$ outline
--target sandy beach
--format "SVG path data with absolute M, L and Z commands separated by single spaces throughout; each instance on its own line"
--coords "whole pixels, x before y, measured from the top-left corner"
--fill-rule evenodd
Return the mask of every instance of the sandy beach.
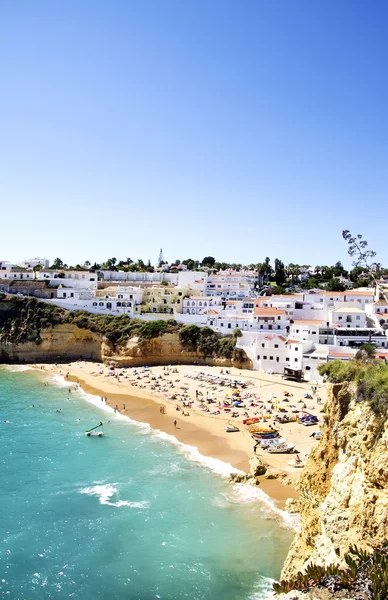
M 78 382 L 85 391 L 99 397 L 113 408 L 132 419 L 148 423 L 151 427 L 175 436 L 180 442 L 197 447 L 201 454 L 229 463 L 237 470 L 249 472 L 249 459 L 254 455 L 254 442 L 248 427 L 242 423 L 244 418 L 267 416 L 263 426 L 273 425 L 280 429 L 280 435 L 295 446 L 302 459 L 317 443 L 310 434 L 320 429 L 319 425 L 306 427 L 296 422 L 275 425 L 274 416 L 285 411 L 290 415 L 298 415 L 304 406 L 309 413 L 322 417 L 320 413 L 326 399 L 325 385 L 320 385 L 313 395 L 311 384 L 285 381 L 281 376 L 254 371 L 201 366 L 181 366 L 117 369 L 93 362 L 79 361 L 68 364 L 54 365 L 48 364 L 35 366 L 49 372 L 54 372 L 67 378 L 69 383 Z M 287 473 L 287 479 L 296 482 L 302 470 L 289 465 L 295 454 L 271 454 L 258 447 L 255 452 L 270 468 Z M 260 488 L 282 505 L 287 497 L 296 497 L 295 488 L 291 485 L 285 486 L 276 479 L 261 477 Z M 232 394 L 236 394 L 237 389 L 242 408 L 231 407 L 229 411 L 225 403 L 232 403 Z M 240 430 L 234 433 L 226 433 L 225 426 L 235 424 Z M 303 394 L 310 394 L 312 398 L 305 398 Z

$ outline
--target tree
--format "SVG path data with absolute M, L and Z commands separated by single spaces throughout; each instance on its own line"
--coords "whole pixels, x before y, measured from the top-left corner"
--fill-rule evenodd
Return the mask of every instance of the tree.
M 363 343 L 365 344 L 361 344 L 360 348 L 356 354 L 355 356 L 356 360 L 360 360 L 364 362 L 369 362 L 373 359 L 376 352 L 376 345 L 371 343 Z
M 109 258 L 106 262 L 104 266 L 105 266 L 110 270 L 114 271 L 118 269 L 115 266 L 116 262 L 117 264 L 117 260 L 114 256 L 113 258 Z
M 53 263 L 53 265 L 49 268 L 56 269 L 60 269 L 64 267 L 64 263 L 63 262 L 60 258 L 56 258 Z
M 292 263 L 290 263 L 287 267 L 286 272 L 287 270 L 287 275 L 291 278 L 291 282 L 294 283 L 300 272 L 300 268 L 299 265 Z
M 205 257 L 204 257 L 201 264 L 203 265 L 201 266 L 206 266 L 210 268 L 212 268 L 215 264 L 215 258 L 211 256 L 207 256 Z
M 328 283 L 326 287 L 327 291 L 337 292 L 341 292 L 345 291 L 345 287 L 343 283 L 337 278 L 332 278 Z
M 368 242 L 362 238 L 362 235 L 352 236 L 349 230 L 345 230 L 341 233 L 346 242 L 349 244 L 348 253 L 351 257 L 356 257 L 352 264 L 355 266 L 364 266 L 370 271 L 377 264 L 370 261 L 376 256 L 376 252 L 371 250 L 367 250 Z
M 89 268 L 91 264 L 90 261 L 89 262 L 88 260 L 84 262 L 84 266 L 88 268 Z
M 275 261 L 275 281 L 278 286 L 282 286 L 285 281 L 286 277 L 284 266 L 283 262 L 276 258 Z
M 355 267 L 364 267 L 374 282 L 377 288 L 387 302 L 388 302 L 388 298 L 387 295 L 381 287 L 380 288 L 374 274 L 378 263 L 372 262 L 373 258 L 376 256 L 376 252 L 372 250 L 367 250 L 368 242 L 362 238 L 362 234 L 357 234 L 357 236 L 353 236 L 349 230 L 343 230 L 342 234 L 343 238 L 348 244 L 348 254 L 352 257 L 356 257 L 352 264 Z
M 235 328 L 233 331 L 233 335 L 235 338 L 239 338 L 243 335 L 240 329 L 241 328 Z

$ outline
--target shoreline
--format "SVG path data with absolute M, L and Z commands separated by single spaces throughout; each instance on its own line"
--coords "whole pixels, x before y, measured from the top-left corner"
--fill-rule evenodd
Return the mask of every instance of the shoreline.
M 213 417 L 199 411 L 192 407 L 188 409 L 189 416 L 182 416 L 176 409 L 177 400 L 171 400 L 160 393 L 154 393 L 144 385 L 139 389 L 133 379 L 126 381 L 119 373 L 128 373 L 125 378 L 141 369 L 131 368 L 123 370 L 117 369 L 118 375 L 113 377 L 107 376 L 112 374 L 105 365 L 83 361 L 68 364 L 34 364 L 33 368 L 62 376 L 65 381 L 78 382 L 85 393 L 98 397 L 107 397 L 107 405 L 114 409 L 116 405 L 120 414 L 138 422 L 147 423 L 151 428 L 173 436 L 181 443 L 196 448 L 201 455 L 219 460 L 233 467 L 234 471 L 249 473 L 249 460 L 253 455 L 253 441 L 249 433 L 241 423 L 236 423 L 242 428 L 239 433 L 226 434 L 224 427 L 228 422 L 228 417 L 223 415 Z M 300 471 L 287 466 L 292 455 L 271 455 L 261 450 L 257 455 L 272 469 L 285 474 L 293 485 L 286 485 L 278 479 L 268 479 L 264 476 L 259 477 L 259 488 L 273 500 L 278 508 L 284 509 L 286 499 L 299 497 L 295 487 Z M 289 387 L 303 392 L 306 388 L 306 384 L 284 383 L 276 376 L 264 373 L 231 369 L 233 378 L 238 375 L 241 381 L 247 378 L 259 381 L 261 391 L 276 386 Z M 173 370 L 176 383 L 184 383 L 194 397 L 194 382 L 185 379 L 205 370 L 214 378 L 220 369 L 215 367 L 189 366 L 167 367 Z M 165 367 L 149 367 L 152 378 L 162 378 Z M 300 428 L 293 433 L 306 434 L 306 428 L 292 423 L 282 427 L 281 435 L 289 435 L 282 429 L 292 426 Z M 299 436 L 298 447 L 302 442 L 311 448 L 315 444 L 305 435 Z M 160 413 L 162 406 L 165 414 Z M 173 421 L 177 422 L 176 429 Z

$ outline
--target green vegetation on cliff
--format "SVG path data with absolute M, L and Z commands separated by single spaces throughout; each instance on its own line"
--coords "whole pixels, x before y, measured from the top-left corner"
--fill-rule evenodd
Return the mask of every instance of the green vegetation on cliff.
M 377 415 L 382 417 L 386 416 L 388 408 L 388 366 L 380 360 L 372 360 L 365 351 L 366 358 L 362 358 L 362 353 L 359 359 L 355 359 L 347 361 L 336 360 L 320 366 L 319 369 L 320 374 L 327 377 L 329 382 L 334 383 L 351 382 L 355 384 L 356 388 L 356 397 L 358 401 L 366 401 Z
M 246 360 L 246 356 L 243 350 L 236 348 L 236 336 L 222 337 L 208 327 L 199 327 L 195 325 L 185 325 L 179 331 L 179 338 L 183 346 L 186 350 L 201 353 L 205 356 L 216 356 L 240 362 Z
M 135 318 L 131 319 L 126 315 L 98 315 L 83 311 L 67 311 L 52 304 L 41 302 L 33 298 L 19 298 L 2 294 L 0 298 L 0 343 L 18 344 L 28 342 L 41 343 L 41 331 L 55 325 L 68 323 L 101 335 L 114 346 L 124 346 L 127 341 L 135 336 L 144 341 L 170 333 L 178 333 L 182 347 L 186 350 L 199 353 L 205 357 L 224 358 L 238 362 L 245 362 L 247 358 L 243 350 L 236 348 L 236 335 L 223 337 L 207 327 L 199 327 L 195 325 L 186 326 L 178 323 L 174 320 L 166 320 L 146 321 Z
M 317 586 L 328 589 L 332 593 L 340 592 L 338 597 L 344 597 L 343 592 L 346 591 L 346 597 L 358 598 L 362 598 L 374 600 L 385 600 L 388 596 L 388 546 L 384 546 L 371 554 L 356 547 L 351 547 L 349 552 L 345 556 L 346 568 L 341 568 L 336 565 L 323 566 L 312 564 L 308 565 L 304 574 L 300 572 L 293 580 L 283 580 L 272 585 L 276 594 L 287 593 L 294 590 L 306 591 Z

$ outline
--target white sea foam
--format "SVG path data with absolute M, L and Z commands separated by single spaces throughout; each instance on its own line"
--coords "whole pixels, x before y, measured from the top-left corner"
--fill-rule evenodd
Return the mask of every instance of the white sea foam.
M 258 487 L 247 484 L 235 484 L 232 489 L 232 493 L 228 496 L 228 500 L 232 502 L 249 504 L 259 501 L 266 512 L 270 515 L 274 514 L 281 518 L 282 523 L 288 528 L 295 530 L 297 530 L 299 526 L 299 515 L 289 513 L 278 508 L 273 500 Z
M 91 487 L 87 487 L 80 490 L 80 493 L 92 496 L 98 496 L 100 504 L 105 505 L 116 507 L 127 507 L 131 508 L 144 509 L 148 508 L 149 503 L 145 501 L 141 502 L 136 502 L 124 500 L 111 501 L 111 498 L 116 495 L 117 495 L 118 489 L 111 484 L 105 484 L 101 485 L 96 485 Z
M 21 372 L 34 369 L 33 368 L 33 367 L 26 365 L 1 365 L 1 368 L 10 372 Z
M 270 578 L 261 576 L 259 581 L 255 587 L 255 591 L 249 596 L 248 600 L 266 600 L 270 598 L 273 598 L 274 594 L 272 586 L 275 580 Z
M 115 413 L 113 408 L 101 401 L 100 397 L 86 392 L 80 388 L 75 392 L 87 401 L 87 402 L 108 413 L 112 419 L 125 421 L 136 427 L 139 433 L 149 434 L 161 440 L 169 442 L 177 448 L 187 459 L 208 469 L 220 476 L 227 478 L 232 473 L 237 473 L 244 474 L 242 470 L 237 469 L 230 464 L 215 458 L 205 456 L 200 453 L 198 448 L 181 442 L 174 436 L 161 431 L 152 429 L 148 423 L 136 421 L 121 413 Z M 259 488 L 246 484 L 238 484 L 233 487 L 233 492 L 232 496 L 228 498 L 228 502 L 245 503 L 259 502 L 264 510 L 278 516 L 286 527 L 297 530 L 299 523 L 299 516 L 290 514 L 278 508 L 272 499 Z M 93 492 L 89 491 L 107 487 L 105 486 L 95 486 L 87 489 L 81 493 L 88 493 L 92 495 L 99 495 L 99 492 Z M 69 385 L 63 376 L 57 375 L 53 373 L 52 376 L 57 380 L 62 379 L 62 383 L 61 387 L 65 387 Z M 129 506 L 129 504 L 122 504 L 123 500 L 116 503 L 103 502 L 100 497 L 101 504 L 108 504 L 116 506 Z M 102 491 L 102 498 L 106 497 Z

